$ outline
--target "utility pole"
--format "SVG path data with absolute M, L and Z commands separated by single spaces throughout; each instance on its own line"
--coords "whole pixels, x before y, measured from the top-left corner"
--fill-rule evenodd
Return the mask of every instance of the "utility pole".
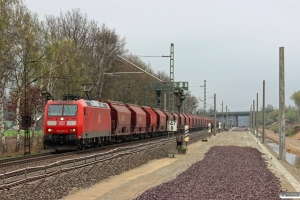
M 228 117 L 227 104 L 226 106 L 226 129 L 229 130 L 228 127 Z
M 204 80 L 204 106 L 205 116 L 206 114 L 206 80 Z
M 250 132 L 253 133 L 252 128 L 252 104 L 250 107 L 249 120 L 249 124 Z
M 166 99 L 166 93 L 164 91 L 164 110 L 167 110 Z
M 214 136 L 216 136 L 216 94 L 214 94 Z
M 252 124 L 253 122 L 252 126 L 254 136 L 255 134 L 255 100 L 253 100 L 253 104 L 252 115 Z
M 258 94 L 257 92 L 256 105 L 256 137 L 258 137 Z
M 265 80 L 263 80 L 263 118 L 262 122 L 263 120 L 262 129 L 262 144 L 264 144 L 265 140 L 264 142 L 265 136 Z
M 221 125 L 222 126 L 221 129 L 223 133 L 223 100 L 222 102 L 222 112 Z
M 285 93 L 284 74 L 284 47 L 280 47 L 279 50 L 279 160 L 286 160 L 285 137 Z
M 173 85 L 174 79 L 174 45 L 175 44 L 171 43 L 170 52 L 170 80 L 169 97 L 169 109 L 170 115 L 171 116 L 173 115 L 171 114 L 174 110 L 174 92 L 173 94 L 174 88 L 174 83 Z M 169 116 L 169 121 L 170 119 L 170 118 Z

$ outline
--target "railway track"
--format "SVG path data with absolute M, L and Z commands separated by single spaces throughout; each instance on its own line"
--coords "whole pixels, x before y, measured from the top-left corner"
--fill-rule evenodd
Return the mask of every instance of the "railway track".
M 0 189 L 9 188 L 21 184 L 34 181 L 51 176 L 56 175 L 59 171 L 59 174 L 85 166 L 93 165 L 94 163 L 103 162 L 114 159 L 118 159 L 119 157 L 126 156 L 147 150 L 151 150 L 153 145 L 154 146 L 159 143 L 166 143 L 167 139 L 155 138 L 150 139 L 141 141 L 137 141 L 121 145 L 117 145 L 109 146 L 106 148 L 102 148 L 101 151 L 107 151 L 103 153 L 100 152 L 92 154 L 88 156 L 84 156 L 74 158 L 70 158 L 62 160 L 45 165 L 40 165 L 33 167 L 26 167 L 21 169 L 8 172 L 0 175 L 0 181 L 2 178 L 2 185 L 0 182 Z M 138 145 L 132 145 L 136 143 Z M 107 150 L 110 148 L 112 150 Z
M 144 143 L 156 140 L 167 138 L 169 136 L 160 136 L 158 137 L 148 138 L 141 140 L 134 140 L 130 142 L 124 143 L 119 143 L 112 145 L 108 146 L 104 146 L 97 148 L 92 148 L 79 151 L 74 151 L 61 153 L 53 152 L 42 153 L 33 155 L 22 156 L 11 158 L 1 159 L 0 162 L 0 173 L 4 173 L 21 168 L 26 166 L 27 167 L 44 164 L 47 164 L 48 160 L 53 161 L 58 161 L 63 159 L 72 157 L 77 156 L 87 155 L 92 153 L 96 153 L 108 150 L 119 147 L 136 144 L 140 143 Z
M 63 188 L 67 185 L 76 184 L 72 187 L 77 187 L 78 181 L 88 184 L 94 183 L 112 175 L 114 175 L 131 169 L 137 167 L 150 160 L 160 158 L 166 155 L 166 148 L 171 144 L 176 149 L 175 138 L 168 140 L 166 136 L 163 140 L 162 137 L 155 137 L 144 140 L 139 140 L 129 143 L 114 145 L 103 148 L 96 149 L 92 154 L 89 150 L 90 155 L 86 156 L 81 155 L 73 158 L 70 157 L 66 159 L 50 163 L 43 165 L 40 164 L 33 167 L 25 167 L 25 168 L 0 174 L 0 196 L 4 197 L 4 199 L 17 199 L 26 195 L 31 195 L 39 194 L 40 198 L 40 192 L 45 193 L 45 199 L 48 195 L 47 191 L 52 191 L 53 187 L 55 192 L 50 194 L 57 194 L 57 188 Z M 190 134 L 190 143 L 203 139 L 203 134 L 208 136 L 207 131 L 198 131 Z M 92 183 L 86 183 L 87 179 Z M 58 186 L 57 184 L 62 184 L 62 187 Z
M 83 151 L 76 151 L 59 154 L 55 153 L 46 153 L 38 155 L 27 156 L 9 159 L 10 163 L 1 162 L 0 166 L 2 166 L 2 172 L 0 172 L 0 190 L 35 181 L 40 179 L 44 179 L 51 176 L 54 176 L 58 173 L 63 173 L 86 166 L 88 166 L 94 163 L 104 162 L 108 160 L 113 160 L 119 157 L 134 155 L 139 152 L 143 152 L 148 151 L 152 152 L 152 148 L 155 149 L 155 145 L 160 146 L 161 150 L 165 151 L 165 148 L 168 143 L 167 135 L 162 137 L 156 137 L 133 141 L 129 143 L 122 143 L 95 149 L 90 149 Z M 175 148 L 175 138 L 172 138 L 171 142 Z M 202 133 L 194 132 L 193 135 L 201 136 Z
M 82 150 L 80 151 L 74 151 L 62 153 L 53 152 L 47 153 L 43 153 L 34 155 L 22 156 L 0 160 L 0 173 L 6 173 L 10 171 L 16 170 L 20 168 L 24 168 L 24 166 L 28 167 L 38 165 L 47 164 L 49 161 L 52 162 L 58 161 L 63 159 L 81 156 L 101 152 L 120 147 L 124 147 L 130 145 L 149 142 L 166 138 L 168 136 L 164 136 L 160 137 L 157 137 L 149 138 L 142 140 L 138 140 L 132 141 L 128 143 L 120 143 L 108 146 L 103 146 L 98 148 L 94 148 Z

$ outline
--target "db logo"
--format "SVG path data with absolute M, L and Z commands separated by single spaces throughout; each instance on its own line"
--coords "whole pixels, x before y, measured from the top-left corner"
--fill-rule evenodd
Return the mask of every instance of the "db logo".
M 65 125 L 65 122 L 63 121 L 59 121 L 59 125 Z

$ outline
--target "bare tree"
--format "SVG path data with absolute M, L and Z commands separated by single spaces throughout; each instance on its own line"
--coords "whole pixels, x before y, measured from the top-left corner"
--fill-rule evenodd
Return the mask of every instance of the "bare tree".
M 115 32 L 115 30 L 110 30 L 104 25 L 100 28 L 92 35 L 92 42 L 90 50 L 91 50 L 90 55 L 91 55 L 90 62 L 90 72 L 91 82 L 95 83 L 95 87 L 93 96 L 101 99 L 103 88 L 104 80 L 103 73 L 108 71 L 115 67 L 118 63 L 118 59 L 117 55 L 121 55 L 125 52 L 124 48 L 125 44 L 125 39 L 120 39 L 118 35 Z
M 16 1 L 0 0 L 0 33 L 1 31 L 0 38 L 0 128 L 2 143 L 3 152 L 7 152 L 7 146 L 5 138 L 4 121 L 3 123 L 4 113 L 4 109 L 3 98 L 5 90 L 6 85 L 15 67 L 14 64 L 14 51 L 16 47 L 15 42 L 14 28 L 13 27 L 12 19 L 14 19 L 14 11 L 15 7 L 20 2 Z
M 186 97 L 187 98 L 183 101 L 182 106 L 185 113 L 194 114 L 196 114 L 197 110 L 197 108 L 199 105 L 199 99 L 198 101 L 197 97 L 193 96 L 190 91 L 186 91 L 185 93 Z

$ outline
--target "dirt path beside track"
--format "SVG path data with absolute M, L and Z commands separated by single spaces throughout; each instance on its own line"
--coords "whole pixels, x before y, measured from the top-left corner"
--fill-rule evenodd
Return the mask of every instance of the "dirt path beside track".
M 205 154 L 211 146 L 217 146 L 229 145 L 242 146 L 250 146 L 262 150 L 259 145 L 256 144 L 250 133 L 243 131 L 244 132 L 236 131 L 231 131 L 220 133 L 208 139 L 208 142 L 199 142 L 189 145 L 188 146 L 188 153 L 185 155 L 176 155 L 175 158 L 165 158 L 157 160 L 154 160 L 140 167 L 109 178 L 87 189 L 73 190 L 64 200 L 84 199 L 89 200 L 120 200 L 118 199 L 127 200 L 132 199 L 147 190 L 155 186 L 173 179 L 180 173 L 188 168 L 192 164 L 204 158 Z M 282 189 L 284 191 L 295 191 L 295 190 L 280 171 L 276 168 L 268 158 L 264 156 L 267 160 L 269 169 L 278 177 L 280 178 Z

